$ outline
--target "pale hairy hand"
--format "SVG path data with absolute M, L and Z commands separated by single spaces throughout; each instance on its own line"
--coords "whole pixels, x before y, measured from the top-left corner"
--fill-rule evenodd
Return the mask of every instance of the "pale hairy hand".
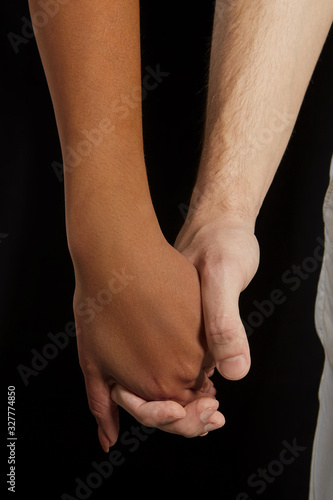
M 239 308 L 239 297 L 241 293 L 248 285 L 256 273 L 259 263 L 259 246 L 251 226 L 239 218 L 214 213 L 214 215 L 194 216 L 185 222 L 175 242 L 175 246 L 197 269 L 200 276 L 202 304 L 205 332 L 209 350 L 213 358 L 213 363 L 223 377 L 234 380 L 242 378 L 247 374 L 250 368 L 250 352 L 246 333 L 240 317 Z

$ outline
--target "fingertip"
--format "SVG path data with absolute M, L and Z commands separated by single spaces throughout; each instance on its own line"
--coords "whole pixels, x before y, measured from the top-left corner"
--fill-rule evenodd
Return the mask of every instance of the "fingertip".
M 172 415 L 171 415 L 174 420 L 179 420 L 184 418 L 185 416 L 186 418 L 186 411 L 183 407 L 179 405 L 179 407 L 173 410 Z
M 250 362 L 246 360 L 245 355 L 239 355 L 217 362 L 217 368 L 220 374 L 225 378 L 231 380 L 237 380 L 241 379 L 246 376 L 250 369 Z
M 103 450 L 103 451 L 107 453 L 109 449 L 109 440 L 104 431 L 99 427 L 98 428 L 98 436 L 100 444 Z
M 207 420 L 203 429 L 204 433 L 200 435 L 203 436 L 212 431 L 217 430 L 221 428 L 225 425 L 225 419 L 222 413 L 221 413 L 217 411 Z
M 217 411 L 208 419 L 207 423 L 216 425 L 220 427 L 224 426 L 226 422 L 224 415 L 220 412 Z
M 110 448 L 111 447 L 116 443 L 117 439 L 117 437 L 114 439 L 112 441 L 101 427 L 98 427 L 98 433 L 99 441 L 104 452 L 107 453 L 109 452 Z
M 219 406 L 219 402 L 216 398 L 212 397 L 199 397 L 199 398 L 195 400 L 196 407 L 196 411 L 197 415 L 201 417 L 203 414 L 203 418 L 207 420 L 217 411 Z

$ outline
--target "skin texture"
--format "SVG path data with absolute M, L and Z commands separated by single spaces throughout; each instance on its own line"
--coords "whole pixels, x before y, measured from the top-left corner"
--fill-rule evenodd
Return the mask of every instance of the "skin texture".
M 36 29 L 36 37 L 54 108 L 64 162 L 66 222 L 69 249 L 72 257 L 76 281 L 73 305 L 78 335 L 77 339 L 79 358 L 85 381 L 89 406 L 98 424 L 98 432 L 102 447 L 107 451 L 115 442 L 119 433 L 118 409 L 111 397 L 111 387 L 118 402 L 124 394 L 124 388 L 132 393 L 131 403 L 139 405 L 133 395 L 151 403 L 140 409 L 146 422 L 145 412 L 151 410 L 150 424 L 167 425 L 168 431 L 191 436 L 204 434 L 207 425 L 213 423 L 219 428 L 225 422 L 222 414 L 216 411 L 218 406 L 213 385 L 206 374 L 212 367 L 211 357 L 208 353 L 203 327 L 198 274 L 194 266 L 167 242 L 162 234 L 151 202 L 143 153 L 141 97 L 124 108 L 118 101 L 126 102 L 126 97 L 141 94 L 139 2 L 135 0 L 125 2 L 72 0 L 60 6 L 57 14 L 41 29 Z M 32 20 L 39 7 L 38 1 L 31 0 L 30 5 Z M 181 418 L 185 420 L 181 426 L 176 423 Z M 128 394 L 123 403 L 128 404 Z
M 310 79 L 333 20 L 333 3 L 329 0 L 269 0 L 254 2 L 243 0 L 217 0 L 213 31 L 204 140 L 200 163 L 187 218 L 174 245 L 197 269 L 200 277 L 203 317 L 207 342 L 215 364 L 222 376 L 235 381 L 247 374 L 251 362 L 248 341 L 239 313 L 239 296 L 254 276 L 259 264 L 259 248 L 255 233 L 255 222 L 263 201 L 287 146 Z
M 215 391 L 204 370 L 210 366 L 210 356 L 205 364 L 205 339 L 202 327 L 199 283 L 196 269 L 180 253 L 163 241 L 152 243 L 142 238 L 133 250 L 130 244 L 126 244 L 118 259 L 125 270 L 122 274 L 126 278 L 111 280 L 114 273 L 110 274 L 112 292 L 100 294 L 100 290 L 109 290 L 107 270 L 99 257 L 89 273 L 85 272 L 82 280 L 80 272 L 76 273 L 76 289 L 74 299 L 74 307 L 76 323 L 79 330 L 78 345 L 80 364 L 85 376 L 90 408 L 112 442 L 115 438 L 112 426 L 108 426 L 108 413 L 111 403 L 110 398 L 104 400 L 101 394 L 109 394 L 111 385 L 118 382 L 146 400 L 174 400 L 184 406 L 194 399 L 203 395 L 215 396 Z M 87 315 L 85 306 L 88 297 L 99 297 L 98 308 L 93 318 Z M 112 266 L 118 269 L 117 258 L 113 257 Z M 84 313 L 82 317 L 80 307 L 83 303 Z
M 201 285 L 204 322 L 207 342 L 215 364 L 222 376 L 231 379 L 239 379 L 247 373 L 250 367 L 250 356 L 247 338 L 239 313 L 238 303 L 240 294 L 253 278 L 259 264 L 259 248 L 254 232 L 256 218 L 286 148 L 309 82 L 333 20 L 333 4 L 331 0 L 269 0 L 254 2 L 243 0 L 217 0 L 211 52 L 205 132 L 199 169 L 190 205 L 189 216 L 178 236 L 175 245 L 198 269 Z
M 151 204 L 144 166 L 140 107 L 130 107 L 125 117 L 116 112 L 116 98 L 140 86 L 139 21 L 138 2 L 80 2 L 80 10 L 74 0 L 60 8 L 60 12 L 36 36 L 54 106 L 64 158 L 67 232 L 77 283 L 74 300 L 74 309 L 79 326 L 78 347 L 90 405 L 99 425 L 99 436 L 104 450 L 115 441 L 118 431 L 117 402 L 141 422 L 188 436 L 204 434 L 208 430 L 201 417 L 204 404 L 212 415 L 208 421 L 220 426 L 224 423 L 223 417 L 216 409 L 214 390 L 203 373 L 215 365 L 224 377 L 238 380 L 248 372 L 250 365 L 249 347 L 238 309 L 239 295 L 255 274 L 259 261 L 259 250 L 254 231 L 256 217 L 287 145 L 310 78 L 332 21 L 332 2 L 327 0 L 269 0 L 256 2 L 217 0 L 213 34 L 205 135 L 197 180 L 190 207 L 190 214 L 174 245 L 187 258 L 182 260 L 168 246 L 160 232 Z M 96 317 L 93 328 L 87 327 L 77 309 L 104 289 L 114 270 L 124 269 L 133 279 Z M 72 168 L 74 155 L 86 132 L 100 128 L 101 118 L 107 118 L 113 129 L 85 156 L 79 168 Z M 171 360 L 175 347 L 165 333 L 171 330 L 183 334 L 179 344 L 188 346 L 171 368 L 153 362 L 167 347 Z M 132 348 L 139 339 L 132 332 L 136 315 L 140 340 L 147 346 L 136 359 Z M 183 299 L 181 310 L 170 292 L 175 285 Z M 153 302 L 144 292 L 147 286 L 157 292 Z M 203 325 L 212 359 L 208 355 L 202 333 Z M 108 343 L 112 339 L 117 349 L 115 359 Z M 165 381 L 166 370 L 171 370 L 172 385 Z M 156 371 L 152 370 L 149 378 L 146 362 L 152 363 Z M 187 403 L 189 392 L 194 396 L 202 396 Z M 186 327 L 183 321 L 184 309 L 189 320 Z M 32 13 L 39 3 L 31 0 Z M 149 400 L 174 398 L 175 401 L 153 401 Z M 153 322 L 149 311 L 156 306 Z M 185 374 L 178 362 L 185 363 Z M 172 309 L 172 323 L 168 313 Z M 165 290 L 160 284 L 165 279 Z M 130 314 L 124 313 L 129 305 Z

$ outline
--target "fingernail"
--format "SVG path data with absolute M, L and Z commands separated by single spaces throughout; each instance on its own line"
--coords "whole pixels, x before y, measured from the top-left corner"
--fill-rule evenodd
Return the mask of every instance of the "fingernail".
M 221 425 L 212 423 L 207 424 L 204 428 L 204 431 L 207 433 L 211 431 L 215 430 L 222 427 Z
M 239 355 L 219 362 L 217 367 L 221 375 L 228 379 L 235 380 L 243 377 L 247 372 L 249 368 L 247 361 L 243 355 Z
M 111 446 L 113 445 L 112 442 L 104 430 L 103 430 L 99 427 L 98 426 L 98 431 L 99 439 L 101 446 L 104 452 L 107 453 L 109 452 Z
M 109 451 L 109 446 L 107 444 L 103 444 L 103 446 L 101 443 L 102 448 L 105 453 L 108 453 Z
M 210 417 L 214 414 L 217 409 L 218 408 L 209 408 L 204 410 L 203 410 L 201 414 L 200 415 L 200 420 L 204 423 L 206 423 Z

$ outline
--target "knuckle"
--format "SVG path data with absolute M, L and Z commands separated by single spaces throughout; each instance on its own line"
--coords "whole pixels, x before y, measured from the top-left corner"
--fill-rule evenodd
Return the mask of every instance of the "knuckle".
M 153 426 L 153 425 L 152 421 L 158 423 L 163 423 L 167 417 L 167 415 L 165 410 L 163 407 L 156 405 L 155 405 L 151 412 L 151 417 L 149 421 L 148 423 L 147 421 L 147 426 Z
M 149 395 L 149 401 L 174 401 L 180 404 L 186 404 L 187 401 L 184 399 L 183 394 L 185 390 L 185 385 L 181 381 L 181 386 L 184 385 L 183 390 L 180 386 L 179 379 L 167 380 L 160 378 L 156 379 L 150 388 Z M 165 414 L 164 410 L 161 408 L 155 410 L 155 417 L 160 420 L 164 418 Z
M 191 385 L 195 384 L 200 376 L 202 369 L 201 370 L 202 366 L 201 363 L 196 363 L 195 360 L 186 360 L 188 361 L 184 362 L 180 368 L 180 379 L 183 384 L 187 386 L 191 386 Z
M 243 338 L 243 327 L 239 320 L 231 318 L 227 316 L 220 316 L 213 321 L 208 324 L 207 329 L 207 334 L 214 343 L 220 346 L 226 346 L 236 342 Z
M 150 401 L 157 400 L 162 401 L 171 399 L 174 395 L 174 390 L 172 390 L 172 383 L 160 376 L 155 376 L 153 381 L 150 385 L 150 388 L 148 393 Z
M 198 391 L 202 389 L 203 384 L 205 380 L 205 373 L 202 367 L 202 360 L 198 363 L 192 362 L 194 363 L 189 362 L 182 365 L 178 380 L 178 387 L 180 382 L 181 386 L 184 389 L 194 391 Z M 185 404 L 188 402 L 188 397 L 185 397 L 185 391 L 183 391 L 182 399 L 182 403 Z
M 155 373 L 153 378 L 150 382 L 149 387 L 149 399 L 152 400 L 168 401 L 170 400 L 175 401 L 181 404 L 188 401 L 183 397 L 188 388 L 192 388 L 198 385 L 198 380 L 201 381 L 203 372 L 202 367 L 202 359 L 196 359 L 196 356 L 192 359 L 183 356 L 178 360 L 179 362 L 175 370 L 171 375 L 166 376 L 165 373 Z
M 91 359 L 79 351 L 79 357 L 78 355 L 79 361 L 79 365 L 85 377 L 93 377 L 97 376 L 99 372 L 97 367 L 95 361 Z
M 102 420 L 105 415 L 107 409 L 106 405 L 95 399 L 90 399 L 89 402 L 89 406 L 90 410 L 94 416 L 97 420 Z

